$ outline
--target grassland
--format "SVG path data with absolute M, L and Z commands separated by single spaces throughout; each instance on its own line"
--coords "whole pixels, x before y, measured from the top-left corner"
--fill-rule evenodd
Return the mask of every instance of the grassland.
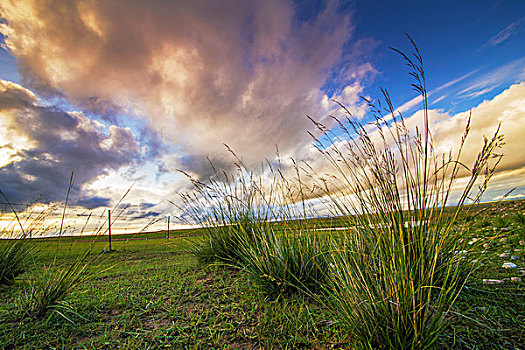
M 43 266 L 55 259 L 57 265 L 70 263 L 91 244 L 88 240 L 62 239 L 58 251 L 56 239 L 34 240 L 38 253 L 31 268 L 17 279 L 16 284 L 1 289 L 0 318 L 0 348 L 5 349 L 215 349 L 352 348 L 352 342 L 338 323 L 318 302 L 300 293 L 285 297 L 269 298 L 242 271 L 218 265 L 201 266 L 189 252 L 191 245 L 201 239 L 197 230 L 171 232 L 171 240 L 162 239 L 164 233 L 143 234 L 136 240 L 117 240 L 113 242 L 114 253 L 108 254 L 99 253 L 108 246 L 103 240 L 93 244 L 90 256 L 98 259 L 89 268 L 101 271 L 93 278 L 78 285 L 66 300 L 75 309 L 64 316 L 52 312 L 44 318 L 20 317 L 20 298 L 27 286 L 27 275 L 41 275 Z M 472 250 L 464 257 L 477 267 L 447 318 L 449 325 L 439 340 L 439 348 L 490 349 L 520 349 L 525 342 L 525 245 L 525 201 L 510 201 L 477 208 L 457 222 L 456 229 L 468 231 Z M 508 269 L 502 268 L 503 262 L 513 262 L 519 267 Z M 487 284 L 484 279 L 495 279 L 502 283 Z
M 318 132 L 313 144 L 331 167 L 327 176 L 304 163 L 293 162 L 292 173 L 284 171 L 280 159 L 254 172 L 233 151 L 235 170 L 231 174 L 217 171 L 205 182 L 186 174 L 193 188 L 173 202 L 184 222 L 200 225 L 201 229 L 173 232 L 170 240 L 165 239 L 166 232 L 114 237 L 113 252 L 101 237 L 28 240 L 19 220 L 22 240 L 1 242 L 0 267 L 2 282 L 1 345 L 8 349 L 30 348 L 135 349 L 310 348 L 411 349 L 456 348 L 519 349 L 524 342 L 524 253 L 525 201 L 504 202 L 493 205 L 464 206 L 470 201 L 479 202 L 502 157 L 503 136 L 496 129 L 492 137 L 485 137 L 477 157 L 472 164 L 463 163 L 462 152 L 471 126 L 468 119 L 459 147 L 445 154 L 437 154 L 429 126 L 429 112 L 422 56 L 410 36 L 414 51 L 410 57 L 399 51 L 415 82 L 412 86 L 423 97 L 423 128 L 409 129 L 402 115 L 396 112 L 386 90 L 382 90 L 384 105 L 366 100 L 375 121 L 373 129 L 362 124 L 341 104 L 345 119 L 334 119 L 339 131 L 312 120 Z M 304 220 L 317 214 L 306 205 L 309 195 L 321 200 L 333 218 Z M 450 199 L 455 189 L 459 190 L 458 199 Z M 458 207 L 447 207 L 452 200 Z M 38 254 L 26 254 L 33 248 Z

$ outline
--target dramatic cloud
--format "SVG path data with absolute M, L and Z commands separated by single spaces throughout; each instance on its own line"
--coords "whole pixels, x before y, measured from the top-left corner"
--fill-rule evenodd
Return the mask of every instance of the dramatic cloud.
M 83 191 L 84 186 L 109 170 L 136 163 L 140 159 L 143 152 L 130 129 L 112 125 L 108 127 L 77 112 L 66 112 L 53 106 L 41 105 L 36 97 L 28 90 L 14 83 L 0 80 L 0 127 L 2 131 L 0 141 L 0 187 L 13 203 L 26 203 L 41 196 L 44 202 L 64 201 L 71 172 L 75 173 L 74 180 L 73 203 L 89 208 L 109 205 L 109 198 L 92 195 Z
M 295 17 L 295 4 L 287 1 L 158 1 L 139 2 L 119 1 L 17 1 L 4 1 L 0 11 L 6 22 L 1 28 L 8 49 L 17 57 L 24 79 L 40 93 L 62 94 L 76 104 L 90 106 L 90 101 L 117 106 L 129 114 L 149 120 L 163 138 L 178 145 L 178 151 L 186 153 L 182 165 L 197 166 L 189 170 L 201 172 L 201 158 L 208 156 L 220 163 L 225 143 L 241 153 L 245 161 L 254 163 L 273 153 L 277 143 L 284 154 L 293 154 L 309 141 L 305 131 L 311 126 L 304 115 L 325 115 L 332 106 L 321 89 L 330 76 L 343 84 L 338 94 L 348 102 L 357 102 L 356 95 L 363 91 L 359 80 L 368 73 L 374 74 L 375 70 L 370 64 L 360 63 L 356 51 L 349 54 L 358 70 L 352 74 L 334 78 L 333 67 L 343 60 L 342 49 L 352 32 L 349 15 L 339 15 L 337 2 L 328 2 L 325 8 L 306 22 Z

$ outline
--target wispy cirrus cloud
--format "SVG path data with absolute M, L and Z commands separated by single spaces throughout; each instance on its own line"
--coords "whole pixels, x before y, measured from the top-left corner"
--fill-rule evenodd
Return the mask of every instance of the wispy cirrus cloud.
M 507 40 L 512 36 L 520 32 L 524 29 L 525 25 L 525 15 L 519 19 L 513 22 L 493 36 L 486 42 L 481 46 L 479 50 L 482 50 L 497 46 Z
M 448 97 L 444 95 L 432 101 L 431 97 L 438 93 L 446 93 L 455 88 L 462 82 L 467 81 L 474 75 L 479 71 L 479 69 L 475 69 L 459 77 L 449 81 L 433 89 L 427 93 L 428 98 L 431 99 L 431 104 L 439 102 Z M 423 97 L 418 94 L 418 95 L 406 102 L 395 108 L 396 111 L 402 113 L 413 111 L 423 102 Z M 386 116 L 384 120 L 388 121 L 392 119 L 392 116 Z
M 471 98 L 481 96 L 493 90 L 498 87 L 504 86 L 506 87 L 512 84 L 522 82 L 525 78 L 525 57 L 521 57 L 521 58 L 514 60 L 503 65 L 477 75 L 462 86 L 461 90 L 457 91 L 458 97 L 465 98 Z

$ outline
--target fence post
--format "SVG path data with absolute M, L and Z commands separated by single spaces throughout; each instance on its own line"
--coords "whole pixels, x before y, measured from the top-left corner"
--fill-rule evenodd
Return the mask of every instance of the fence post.
M 170 229 L 170 216 L 168 216 L 167 221 L 167 238 L 169 241 Z
M 111 210 L 108 210 L 108 224 L 109 240 L 109 252 L 113 251 L 112 250 L 111 243 Z

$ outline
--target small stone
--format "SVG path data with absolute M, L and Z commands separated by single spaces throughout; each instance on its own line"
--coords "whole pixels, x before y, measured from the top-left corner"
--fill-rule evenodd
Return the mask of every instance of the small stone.
M 505 262 L 502 266 L 504 268 L 512 269 L 517 268 L 517 265 L 513 263 L 509 262 Z
M 483 246 L 484 248 L 488 248 L 489 247 L 489 243 L 484 243 Z
M 519 283 L 521 282 L 521 278 L 519 277 L 513 277 L 512 276 L 511 281 L 515 283 Z
M 483 284 L 493 285 L 498 284 L 502 284 L 503 282 L 504 281 L 493 279 L 483 279 Z
M 481 251 L 481 254 L 486 254 L 487 252 L 488 251 L 485 250 Z
M 498 256 L 501 258 L 506 258 L 510 256 L 510 253 L 504 252 L 506 253 L 502 253 Z
M 472 245 L 478 241 L 478 238 L 474 238 L 467 243 L 470 245 Z
M 515 260 L 519 258 L 515 255 L 512 255 L 511 258 L 511 260 Z
M 474 264 L 479 262 L 477 261 L 479 260 L 475 259 L 471 261 L 471 263 L 475 263 Z
M 502 243 L 507 241 L 507 238 L 505 237 L 502 238 L 501 237 L 499 241 L 502 242 Z
M 525 241 L 521 240 L 520 239 L 519 243 L 521 246 L 525 246 Z

